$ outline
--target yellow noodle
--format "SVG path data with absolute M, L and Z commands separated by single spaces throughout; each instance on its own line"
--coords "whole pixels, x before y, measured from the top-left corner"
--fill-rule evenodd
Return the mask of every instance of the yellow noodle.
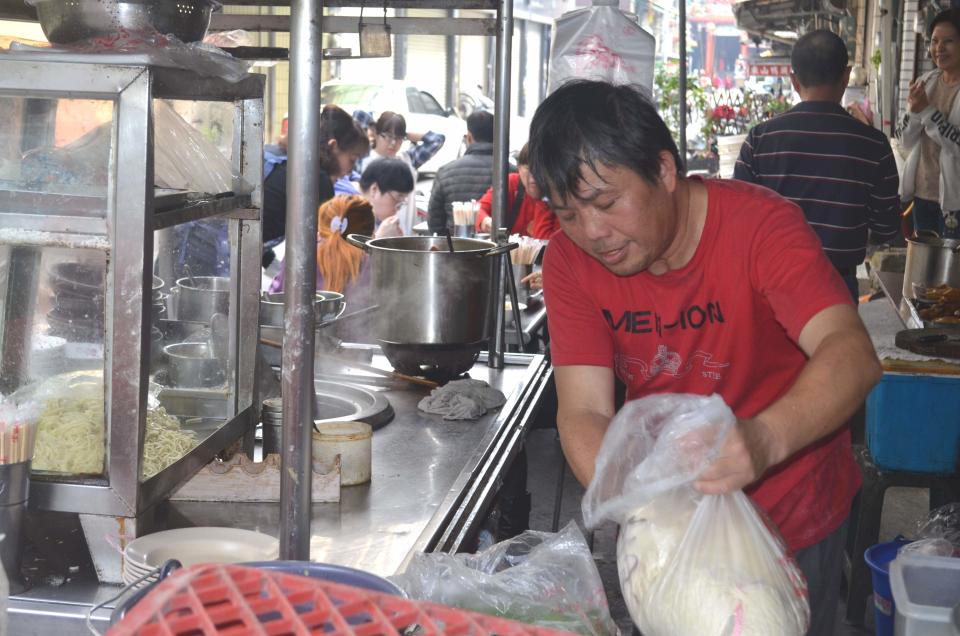
M 46 402 L 39 420 L 33 466 L 35 470 L 77 474 L 101 474 L 104 469 L 105 446 L 103 437 L 104 411 L 102 398 L 53 398 Z M 180 430 L 180 422 L 161 407 L 147 412 L 147 429 L 142 467 L 143 479 L 151 477 L 179 459 L 198 444 L 198 440 L 193 432 Z

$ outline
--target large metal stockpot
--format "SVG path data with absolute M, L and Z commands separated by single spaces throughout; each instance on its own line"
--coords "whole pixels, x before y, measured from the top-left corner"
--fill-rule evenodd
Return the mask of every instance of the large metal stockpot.
M 913 283 L 929 287 L 945 284 L 954 287 L 960 287 L 960 240 L 946 239 L 928 235 L 907 239 L 908 244 L 902 293 L 906 297 L 915 297 Z
M 362 235 L 349 235 L 346 240 L 370 254 L 372 279 L 375 296 L 380 307 L 376 338 L 389 343 L 437 345 L 475 343 L 487 339 L 489 334 L 489 306 L 491 286 L 497 271 L 497 256 L 509 250 L 512 246 L 498 246 L 493 242 L 475 239 L 413 236 L 372 239 Z

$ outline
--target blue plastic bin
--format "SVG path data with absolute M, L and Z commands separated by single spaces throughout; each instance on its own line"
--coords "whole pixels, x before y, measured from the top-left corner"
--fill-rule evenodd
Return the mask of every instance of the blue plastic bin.
M 871 571 L 874 604 L 875 632 L 876 636 L 894 636 L 895 605 L 890 584 L 889 571 L 890 563 L 896 558 L 898 549 L 911 541 L 898 537 L 892 541 L 876 544 L 865 551 L 864 558 Z
M 914 472 L 950 474 L 957 471 L 960 463 L 960 377 L 885 373 L 881 381 L 868 396 L 866 406 L 867 443 L 875 464 L 882 469 Z

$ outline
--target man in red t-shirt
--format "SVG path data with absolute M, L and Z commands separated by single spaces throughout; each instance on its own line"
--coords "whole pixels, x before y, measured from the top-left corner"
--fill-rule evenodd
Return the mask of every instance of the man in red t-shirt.
M 684 178 L 677 148 L 654 107 L 633 88 L 586 81 L 566 84 L 543 101 L 531 124 L 530 163 L 535 180 L 548 195 L 562 231 L 554 236 L 546 254 L 543 274 L 558 397 L 557 423 L 564 452 L 575 475 L 586 486 L 592 477 L 597 453 L 614 411 L 615 376 L 626 384 L 628 400 L 655 393 L 720 394 L 739 419 L 718 458 L 695 485 L 701 492 L 715 494 L 744 489 L 778 526 L 808 580 L 812 613 L 811 634 L 831 634 L 839 590 L 843 527 L 860 480 L 845 423 L 882 375 L 874 349 L 844 285 L 798 207 L 770 191 L 747 183 Z

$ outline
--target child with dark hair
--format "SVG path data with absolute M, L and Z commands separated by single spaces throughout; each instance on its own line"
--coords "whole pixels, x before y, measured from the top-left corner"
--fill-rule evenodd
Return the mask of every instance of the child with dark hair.
M 380 158 L 368 164 L 359 181 L 359 186 L 363 197 L 371 203 L 376 223 L 375 237 L 379 238 L 403 235 L 400 223 L 399 212 L 406 207 L 408 199 L 414 188 L 414 182 L 407 163 L 397 158 Z

